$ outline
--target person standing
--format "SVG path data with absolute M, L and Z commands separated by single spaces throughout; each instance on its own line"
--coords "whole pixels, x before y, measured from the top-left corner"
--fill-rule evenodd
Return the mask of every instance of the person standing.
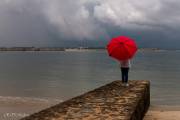
M 120 61 L 120 66 L 121 70 L 122 80 L 123 85 L 128 87 L 129 86 L 128 81 L 128 73 L 131 66 L 130 59 L 126 60 L 124 60 Z
M 120 65 L 121 70 L 122 74 L 122 80 L 123 86 L 129 86 L 128 81 L 128 73 L 131 66 L 130 61 L 134 56 L 138 49 L 137 45 L 136 44 L 135 40 L 127 36 L 116 36 L 118 37 L 113 37 L 109 42 L 107 45 L 107 47 L 108 55 L 113 58 L 117 60 Z

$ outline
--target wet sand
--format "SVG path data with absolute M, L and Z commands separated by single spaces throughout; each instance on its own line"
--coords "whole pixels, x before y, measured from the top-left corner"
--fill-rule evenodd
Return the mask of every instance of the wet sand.
M 36 104 L 32 105 L 32 104 L 30 105 L 13 105 L 15 106 L 9 105 L 0 105 L 0 119 L 3 120 L 19 120 L 21 118 L 38 111 L 48 107 L 51 105 L 49 104 L 40 104 L 42 105 Z M 159 107 L 155 106 L 157 107 L 150 107 L 150 108 L 145 117 L 144 120 L 180 120 L 180 107 L 169 106 L 163 107 Z
M 29 98 L 13 97 L 4 97 L 0 96 L 0 120 L 19 120 L 19 119 L 29 115 L 30 114 L 37 112 L 43 109 L 47 108 L 60 102 L 63 102 L 60 100 L 42 99 L 34 98 Z
M 147 112 L 145 117 L 144 120 L 180 120 L 180 106 L 151 106 L 148 112 Z
M 33 105 L 13 105 L 15 106 L 9 105 L 0 105 L 0 119 L 3 120 L 17 120 L 28 115 L 43 109 L 48 107 L 51 105 L 49 104 L 45 104 L 43 105 L 35 104 Z M 170 107 L 164 107 L 157 108 L 159 107 L 154 108 L 150 108 L 145 117 L 144 120 L 180 120 L 180 107 L 172 107 L 168 106 Z
M 37 99 L 23 98 L 18 98 L 4 97 L 0 97 L 0 120 L 18 120 L 21 118 L 33 113 L 51 106 L 56 104 L 60 102 L 60 99 L 59 101 L 54 100 L 52 103 L 52 100 Z M 180 106 L 150 106 L 150 107 L 144 119 L 145 120 L 180 120 Z

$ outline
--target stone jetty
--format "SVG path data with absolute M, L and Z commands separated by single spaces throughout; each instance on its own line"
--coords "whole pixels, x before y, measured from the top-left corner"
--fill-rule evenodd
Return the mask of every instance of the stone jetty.
M 56 105 L 21 119 L 22 120 L 142 120 L 149 107 L 150 103 L 150 82 L 145 80 L 133 80 L 129 82 L 129 87 L 124 87 L 121 82 L 122 81 L 118 80 L 91 91 Z

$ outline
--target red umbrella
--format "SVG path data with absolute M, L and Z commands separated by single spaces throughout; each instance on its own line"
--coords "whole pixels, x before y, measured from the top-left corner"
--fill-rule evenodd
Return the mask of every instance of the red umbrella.
M 113 39 L 108 43 L 107 48 L 107 49 L 109 56 L 110 56 L 118 60 L 124 60 L 131 59 L 133 57 L 137 50 L 137 46 L 134 40 L 128 37 L 124 36 L 119 36 L 115 38 L 111 38 Z

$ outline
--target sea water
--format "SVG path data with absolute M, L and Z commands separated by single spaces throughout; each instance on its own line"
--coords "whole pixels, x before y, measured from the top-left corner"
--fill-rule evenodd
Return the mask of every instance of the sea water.
M 63 101 L 76 96 L 93 89 L 116 80 L 121 80 L 121 74 L 118 63 L 107 55 L 107 52 L 104 50 L 95 51 L 89 50 L 91 51 L 70 51 L 48 52 L 0 52 L 0 102 L 2 99 L 13 100 L 21 100 L 25 99 L 28 103 L 28 97 L 31 102 L 33 98 L 34 99 L 53 100 L 58 100 Z M 180 51 L 139 51 L 131 62 L 132 66 L 129 73 L 129 79 L 134 80 L 149 80 L 151 83 L 151 104 L 158 105 L 180 105 Z

